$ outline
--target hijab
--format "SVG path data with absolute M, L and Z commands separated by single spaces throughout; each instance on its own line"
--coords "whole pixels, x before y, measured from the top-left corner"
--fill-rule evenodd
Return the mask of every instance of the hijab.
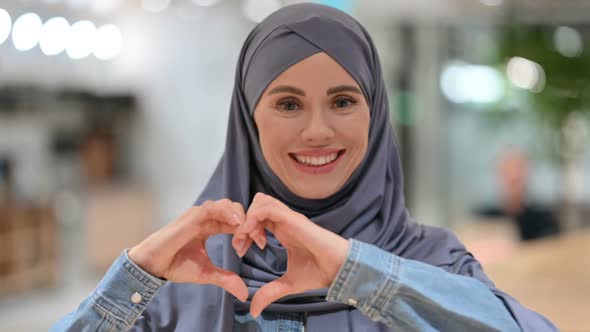
M 273 13 L 253 29 L 245 41 L 238 59 L 231 102 L 225 150 L 211 178 L 194 205 L 199 205 L 206 200 L 228 199 L 242 204 L 246 211 L 257 191 L 275 197 L 321 226 L 346 238 L 354 238 L 400 256 L 440 267 L 449 272 L 473 277 L 480 280 L 502 299 L 522 325 L 528 316 L 536 314 L 519 305 L 515 300 L 497 289 L 485 275 L 480 265 L 451 232 L 445 229 L 417 224 L 410 217 L 404 202 L 402 171 L 398 151 L 389 117 L 388 99 L 377 52 L 369 34 L 354 18 L 328 6 L 307 3 L 287 6 Z M 252 114 L 258 100 L 271 81 L 292 65 L 318 52 L 324 52 L 342 66 L 360 86 L 370 108 L 370 125 L 367 152 L 360 165 L 338 192 L 325 199 L 306 199 L 293 194 L 272 171 L 262 154 Z M 235 312 L 248 309 L 250 301 L 243 304 L 221 288 L 209 285 L 168 283 L 159 290 L 133 328 L 146 331 L 231 331 Z M 208 252 L 214 264 L 238 273 L 249 287 L 249 300 L 258 288 L 284 274 L 287 266 L 287 252 L 273 235 L 267 232 L 268 246 L 262 251 L 253 245 L 241 260 L 231 246 L 231 235 L 216 235 L 207 241 Z M 273 312 L 307 312 L 306 331 L 388 331 L 388 326 L 373 321 L 349 305 L 325 301 L 327 289 L 319 289 L 281 299 L 264 310 Z

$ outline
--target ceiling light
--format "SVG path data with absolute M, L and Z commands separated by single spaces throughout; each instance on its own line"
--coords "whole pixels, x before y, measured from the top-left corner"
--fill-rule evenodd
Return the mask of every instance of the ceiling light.
M 19 17 L 15 22 L 12 31 L 12 38 L 15 48 L 20 51 L 26 51 L 32 49 L 38 44 L 42 26 L 42 22 L 39 16 L 34 13 L 26 13 Z

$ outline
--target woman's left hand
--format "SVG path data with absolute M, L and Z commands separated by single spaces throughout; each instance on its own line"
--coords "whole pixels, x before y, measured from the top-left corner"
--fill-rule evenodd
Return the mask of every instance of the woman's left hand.
M 260 288 L 253 297 L 250 310 L 253 317 L 257 317 L 265 307 L 282 297 L 293 294 L 301 293 L 308 290 L 329 287 L 333 281 L 341 266 L 345 261 L 349 245 L 347 240 L 336 234 L 317 225 L 302 214 L 293 211 L 284 204 L 273 197 L 258 192 L 246 214 L 246 221 L 235 230 L 232 244 L 238 255 L 243 256 L 254 239 L 258 245 L 266 246 L 266 238 L 264 234 L 264 228 L 268 229 L 286 249 L 288 254 L 287 269 L 284 275 Z

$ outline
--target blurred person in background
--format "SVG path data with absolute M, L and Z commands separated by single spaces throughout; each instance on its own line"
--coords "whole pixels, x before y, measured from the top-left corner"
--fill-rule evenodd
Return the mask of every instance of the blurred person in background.
M 558 234 L 559 230 L 556 215 L 552 210 L 534 204 L 528 200 L 528 186 L 530 170 L 530 164 L 529 159 L 525 153 L 518 149 L 514 148 L 507 151 L 500 156 L 498 164 L 498 176 L 503 196 L 502 199 L 504 213 L 512 218 L 516 223 L 522 240 L 530 240 Z
M 496 172 L 497 179 L 501 192 L 500 205 L 496 207 L 490 207 L 482 209 L 481 213 L 485 216 L 505 216 L 511 218 L 514 222 L 520 237 L 524 241 L 537 239 L 559 234 L 559 226 L 556 213 L 553 208 L 540 205 L 530 201 L 528 196 L 530 168 L 530 161 L 526 153 L 522 150 L 515 147 L 511 147 L 501 152 L 498 157 Z
M 244 43 L 236 71 L 225 152 L 206 188 L 191 209 L 134 247 L 123 252 L 94 291 L 77 309 L 55 324 L 53 331 L 101 331 L 124 330 L 147 331 L 380 331 L 393 330 L 492 331 L 551 331 L 557 329 L 546 318 L 528 309 L 494 286 L 480 265 L 450 230 L 414 223 L 405 207 L 401 166 L 390 121 L 387 96 L 377 52 L 367 31 L 349 15 L 332 8 L 314 4 L 299 4 L 281 8 L 256 26 Z

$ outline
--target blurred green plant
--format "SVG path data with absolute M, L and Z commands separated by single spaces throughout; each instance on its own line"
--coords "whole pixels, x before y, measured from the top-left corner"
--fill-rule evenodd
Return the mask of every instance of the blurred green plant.
M 544 72 L 545 80 L 543 89 L 538 92 L 530 92 L 530 99 L 536 112 L 553 128 L 558 130 L 562 128 L 572 112 L 583 113 L 588 117 L 590 113 L 590 35 L 568 27 L 560 27 L 568 29 L 564 38 L 568 38 L 567 32 L 571 33 L 577 33 L 581 41 L 580 50 L 573 56 L 567 56 L 560 52 L 557 45 L 559 27 L 551 26 L 516 24 L 511 24 L 501 29 L 498 47 L 498 54 L 502 63 L 507 63 L 512 57 L 520 57 L 534 62 L 540 65 Z M 565 43 L 577 43 L 576 40 L 564 40 Z
M 500 28 L 497 47 L 498 62 L 505 66 L 508 80 L 511 84 L 504 101 L 497 105 L 496 111 L 490 112 L 493 122 L 509 121 L 515 112 L 507 112 L 514 104 L 514 99 L 523 98 L 521 105 L 525 105 L 531 120 L 535 122 L 539 130 L 539 141 L 534 145 L 543 145 L 562 173 L 562 216 L 566 219 L 572 215 L 572 190 L 567 180 L 571 178 L 572 165 L 579 164 L 581 155 L 588 149 L 588 123 L 590 123 L 590 35 L 589 31 L 578 30 L 574 27 L 539 25 L 512 23 Z M 512 66 L 513 74 L 511 78 L 511 64 L 533 63 L 541 71 L 535 86 L 518 87 L 518 75 L 522 76 L 531 75 L 525 69 Z

